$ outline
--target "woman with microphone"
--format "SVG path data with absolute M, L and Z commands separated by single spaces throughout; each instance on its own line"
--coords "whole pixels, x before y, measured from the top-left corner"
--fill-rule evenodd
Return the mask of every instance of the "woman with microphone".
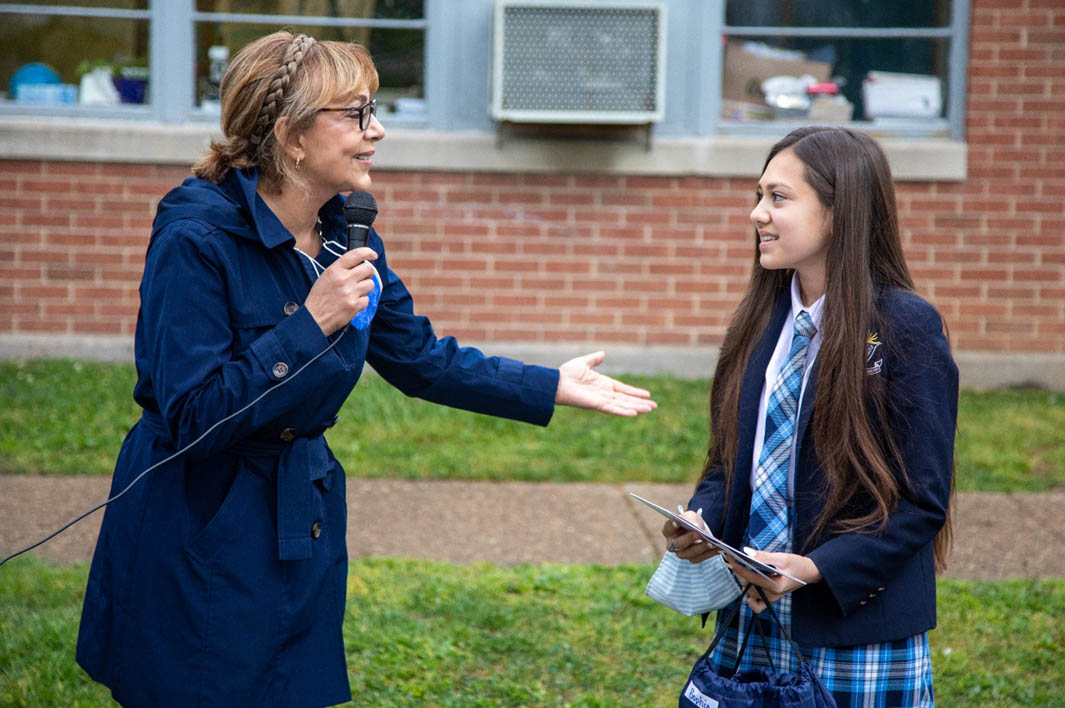
M 348 250 L 341 193 L 368 191 L 376 145 L 386 134 L 376 115 L 377 72 L 363 47 L 279 32 L 253 42 L 236 55 L 221 83 L 222 142 L 213 143 L 190 177 L 160 202 L 146 257 L 135 343 L 138 380 L 133 393 L 144 413 L 122 444 L 111 492 L 124 489 L 146 469 L 156 468 L 107 509 L 91 567 L 78 641 L 77 660 L 125 706 L 266 706 L 315 708 L 350 701 L 342 632 L 347 568 L 345 478 L 324 437 L 367 363 L 405 394 L 463 409 L 546 425 L 557 403 L 631 417 L 655 408 L 647 393 L 595 372 L 601 353 L 569 361 L 556 370 L 484 354 L 435 335 L 428 320 L 415 314 L 411 295 L 389 267 L 382 238 L 370 229 L 367 245 Z M 358 412 L 372 426 L 373 410 Z

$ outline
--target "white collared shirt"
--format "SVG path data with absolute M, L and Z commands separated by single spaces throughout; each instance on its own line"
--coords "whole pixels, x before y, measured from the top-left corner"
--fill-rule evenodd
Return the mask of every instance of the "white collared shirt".
M 764 445 L 765 419 L 770 394 L 782 367 L 786 363 L 792 342 L 794 331 L 794 323 L 798 313 L 804 310 L 808 312 L 817 330 L 808 347 L 804 375 L 799 397 L 799 410 L 800 412 L 810 372 L 822 342 L 821 323 L 824 300 L 824 294 L 808 308 L 803 305 L 799 289 L 799 280 L 797 272 L 791 281 L 791 309 L 782 329 L 774 352 L 767 367 L 760 401 L 754 442 L 750 483 L 753 490 L 757 473 L 758 461 Z M 788 497 L 792 499 L 794 492 L 794 477 L 797 447 L 793 442 L 790 454 L 788 473 Z

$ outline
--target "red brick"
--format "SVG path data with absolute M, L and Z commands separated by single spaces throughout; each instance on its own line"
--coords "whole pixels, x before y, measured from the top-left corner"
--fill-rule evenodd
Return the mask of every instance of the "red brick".
M 19 329 L 29 332 L 44 332 L 59 333 L 69 331 L 68 323 L 64 320 L 51 319 L 23 318 L 19 320 Z
M 0 163 L 0 173 L 11 176 L 17 175 L 19 176 L 23 175 L 30 176 L 40 175 L 44 173 L 45 162 L 38 160 L 2 160 Z
M 651 195 L 647 193 L 641 193 L 625 191 L 623 192 L 615 192 L 605 191 L 600 194 L 600 201 L 603 206 L 626 206 L 636 208 L 645 208 L 650 205 Z
M 675 186 L 675 179 L 668 177 L 652 177 L 630 176 L 625 178 L 625 186 L 630 189 L 639 190 L 669 190 Z
M 0 302 L 0 312 L 7 316 L 16 315 L 34 317 L 40 317 L 43 308 L 41 303 L 37 301 L 31 302 Z
M 67 213 L 24 212 L 21 217 L 21 222 L 24 227 L 38 227 L 67 228 L 71 226 L 71 214 Z
M 1059 268 L 1030 268 L 1016 267 L 1013 272 L 1013 280 L 1021 282 L 1037 281 L 1040 282 L 1065 282 L 1065 271 Z
M 934 294 L 937 299 L 942 298 L 978 298 L 981 294 L 981 286 L 978 284 L 948 284 L 936 283 L 934 286 Z
M 596 202 L 595 194 L 591 192 L 552 192 L 547 195 L 548 203 L 552 204 L 586 206 L 594 205 Z
M 116 335 L 122 333 L 122 328 L 121 323 L 116 321 L 112 322 L 104 321 L 98 319 L 92 320 L 78 318 L 74 319 L 72 329 L 74 333 L 95 334 L 112 334 Z
M 566 175 L 527 173 L 519 176 L 519 183 L 526 186 L 539 186 L 561 188 L 573 186 L 575 180 L 581 187 L 592 187 L 601 186 L 596 182 L 601 182 L 603 186 L 617 187 L 619 183 L 619 178 L 604 177 L 598 178 L 583 176 L 573 177 Z
M 519 184 L 520 180 L 518 175 L 498 173 L 480 173 L 472 175 L 471 183 L 476 186 L 513 186 Z
M 38 196 L 26 195 L 12 196 L 8 194 L 0 194 L 0 209 L 14 209 L 32 211 L 43 209 L 44 197 Z
M 1061 233 L 1047 232 L 1045 226 L 1043 232 L 1030 234 L 1024 233 L 1019 233 L 1015 236 L 1018 247 L 1026 247 L 1055 246 L 1061 244 Z
M 972 43 L 989 44 L 1010 43 L 1019 44 L 1022 36 L 1021 29 L 1003 29 L 996 27 L 987 27 L 981 26 L 973 29 L 971 35 Z M 983 72 L 977 72 L 977 75 L 988 75 Z M 1012 74 L 991 74 L 998 76 Z
M 529 261 L 519 260 L 515 261 L 505 260 L 497 260 L 494 264 L 494 270 L 502 272 L 517 272 L 526 273 L 543 271 L 542 264 L 536 261 Z
M 1048 44 L 1056 47 L 1065 43 L 1065 29 L 1037 30 L 1028 29 L 1025 34 L 1028 44 L 1031 45 Z
M 550 308 L 564 308 L 568 309 L 577 308 L 587 308 L 591 306 L 591 298 L 586 296 L 574 295 L 554 295 L 548 294 L 543 297 L 543 306 Z M 528 296 L 515 296 L 515 299 L 528 299 Z
M 1061 318 L 1063 314 L 1063 309 L 1061 305 L 1015 304 L 1012 308 L 1012 315 L 1015 317 L 1029 317 L 1047 319 Z
M 442 297 L 442 303 L 446 306 L 465 306 L 476 305 L 483 306 L 487 304 L 488 298 L 486 294 L 480 293 L 444 293 Z

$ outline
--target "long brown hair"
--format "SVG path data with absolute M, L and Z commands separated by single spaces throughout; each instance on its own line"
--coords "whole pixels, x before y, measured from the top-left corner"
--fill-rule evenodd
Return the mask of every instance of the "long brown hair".
M 839 532 L 881 529 L 898 504 L 902 485 L 907 483 L 906 469 L 895 475 L 902 461 L 896 441 L 887 426 L 887 404 L 882 377 L 865 374 L 865 353 L 870 330 L 887 326 L 878 317 L 876 297 L 884 288 L 915 289 L 901 247 L 893 182 L 886 157 L 876 142 L 864 133 L 843 128 L 810 126 L 794 130 L 770 149 L 762 172 L 779 152 L 790 148 L 805 166 L 805 178 L 825 208 L 830 209 L 832 222 L 826 258 L 825 299 L 814 412 L 810 423 L 815 447 L 825 478 L 825 503 L 815 523 L 812 537 L 828 529 Z M 714 375 L 710 399 L 711 437 L 703 476 L 722 473 L 731 493 L 738 443 L 740 391 L 747 363 L 770 318 L 773 303 L 790 288 L 792 270 L 767 270 L 759 264 L 756 234 L 753 240 L 754 262 L 749 286 L 727 330 Z M 952 538 L 949 506 L 946 522 L 933 543 L 937 569 L 944 569 Z
M 286 118 L 284 139 L 294 137 L 311 126 L 319 110 L 334 101 L 339 103 L 354 97 L 361 90 L 368 89 L 372 95 L 378 88 L 378 74 L 366 49 L 358 44 L 333 41 L 318 41 L 306 35 L 280 31 L 257 39 L 240 50 L 229 65 L 220 85 L 222 141 L 211 142 L 207 152 L 192 168 L 196 176 L 219 184 L 232 169 L 256 167 L 265 181 L 264 186 L 276 190 L 286 181 L 300 187 L 305 186 L 296 166 L 283 148 L 274 129 L 280 119 Z

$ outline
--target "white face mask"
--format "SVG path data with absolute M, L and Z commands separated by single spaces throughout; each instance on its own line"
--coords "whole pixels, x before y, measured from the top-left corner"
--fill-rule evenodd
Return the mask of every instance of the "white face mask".
M 645 592 L 651 598 L 682 614 L 689 616 L 699 615 L 725 607 L 739 596 L 742 591 L 739 582 L 725 562 L 722 554 L 718 554 L 700 563 L 695 563 L 679 558 L 675 553 L 667 551 L 649 582 Z

